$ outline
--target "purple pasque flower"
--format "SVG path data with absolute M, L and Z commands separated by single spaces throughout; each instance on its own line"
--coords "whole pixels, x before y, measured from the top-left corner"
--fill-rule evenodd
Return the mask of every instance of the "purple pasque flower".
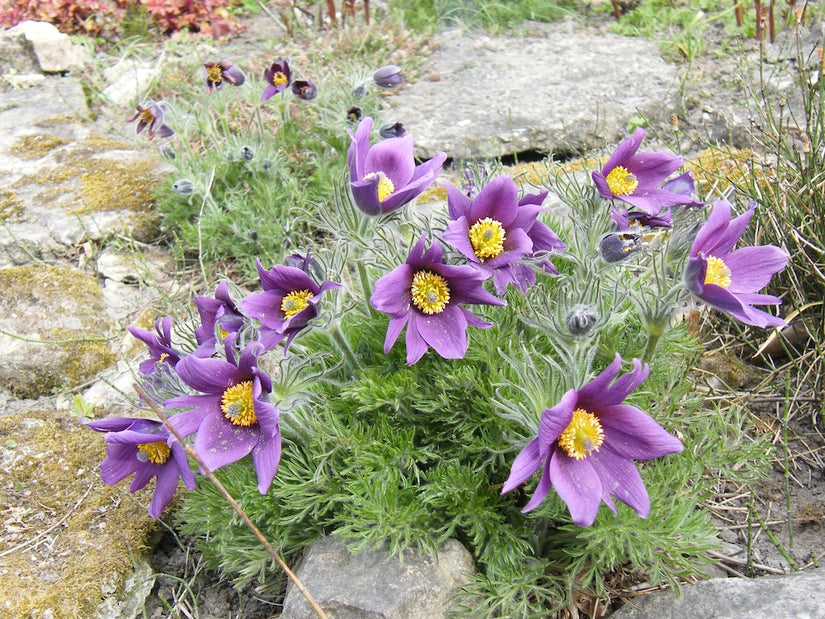
M 672 216 L 669 210 L 653 215 L 640 211 L 630 211 L 627 209 L 620 209 L 613 207 L 611 211 L 611 217 L 616 224 L 617 230 L 621 232 L 628 231 L 633 231 L 641 233 L 643 230 L 651 228 L 671 228 L 673 224 Z
M 183 382 L 200 393 L 176 397 L 163 402 L 166 408 L 192 408 L 169 417 L 169 422 L 183 437 L 195 433 L 194 450 L 208 469 L 214 470 L 235 462 L 250 454 L 258 477 L 258 488 L 261 495 L 267 492 L 277 471 L 281 453 L 281 437 L 279 425 L 279 411 L 268 399 L 272 386 L 270 377 L 258 367 L 258 356 L 265 350 L 259 342 L 250 342 L 235 359 L 235 337 L 233 333 L 224 340 L 225 359 L 194 354 L 185 357 L 176 365 L 176 372 Z
M 244 325 L 244 317 L 238 309 L 230 294 L 228 282 L 222 281 L 216 288 L 214 297 L 195 296 L 194 300 L 201 319 L 201 325 L 195 329 L 196 342 L 201 350 L 214 349 L 218 341 L 223 341 L 230 333 L 238 333 Z
M 593 524 L 602 500 L 616 514 L 615 498 L 633 508 L 641 518 L 646 518 L 650 510 L 650 500 L 639 473 L 631 460 L 645 460 L 682 452 L 684 446 L 677 438 L 669 434 L 650 416 L 637 408 L 623 403 L 627 396 L 647 378 L 650 368 L 634 358 L 634 370 L 617 378 L 622 361 L 618 353 L 613 362 L 584 387 L 567 391 L 558 404 L 542 412 L 537 435 L 516 457 L 509 476 L 502 489 L 502 494 L 513 490 L 541 469 L 542 475 L 532 497 L 522 512 L 529 512 L 540 504 L 553 487 L 567 505 L 573 522 L 581 527 Z
M 391 88 L 402 84 L 404 80 L 401 74 L 402 68 L 396 65 L 385 65 L 374 72 L 373 77 L 375 84 L 383 88 Z
M 101 479 L 108 485 L 113 485 L 130 475 L 135 474 L 128 491 L 133 494 L 145 487 L 152 478 L 156 478 L 155 490 L 148 509 L 149 516 L 157 519 L 172 499 L 180 478 L 190 491 L 196 487 L 195 477 L 183 447 L 175 440 L 162 422 L 139 418 L 111 418 L 87 423 L 88 427 L 96 431 L 106 433 L 107 455 L 101 464 Z
M 240 309 L 245 315 L 260 321 L 260 340 L 267 351 L 285 339 L 284 350 L 286 351 L 294 338 L 318 313 L 317 306 L 324 291 L 336 288 L 340 288 L 340 284 L 324 280 L 320 286 L 301 268 L 293 266 L 277 265 L 266 271 L 258 260 L 257 267 L 263 292 L 250 294 L 240 301 Z M 311 262 L 307 262 L 308 269 Z
M 295 80 L 292 84 L 291 88 L 294 95 L 300 99 L 308 101 L 317 98 L 317 88 L 311 81 L 305 80 Z
M 132 335 L 146 344 L 149 350 L 150 358 L 141 362 L 139 366 L 140 373 L 146 376 L 152 376 L 164 362 L 170 367 L 174 368 L 181 356 L 179 352 L 173 348 L 171 340 L 172 317 L 157 318 L 154 324 L 155 333 L 150 332 L 133 326 L 126 327 Z
M 731 218 L 731 206 L 727 201 L 716 201 L 707 221 L 697 234 L 692 246 L 685 272 L 685 282 L 689 291 L 707 304 L 728 314 L 746 324 L 767 328 L 787 325 L 784 320 L 761 310 L 755 309 L 752 305 L 779 305 L 783 302 L 778 297 L 756 293 L 768 284 L 772 275 L 786 267 L 789 257 L 786 252 L 773 245 L 749 247 L 734 249 L 755 210 L 755 203 L 744 213 L 735 218 Z
M 207 90 L 211 93 L 214 89 L 218 89 L 222 88 L 224 81 L 235 86 L 241 86 L 245 81 L 245 75 L 239 67 L 227 59 L 223 59 L 216 63 L 209 61 L 203 63 L 206 70 L 206 78 L 205 78 Z
M 393 123 L 386 123 L 380 126 L 378 130 L 379 135 L 382 139 L 397 138 L 403 137 L 406 133 L 406 129 L 404 128 L 403 124 L 399 122 Z
M 292 83 L 292 74 L 287 60 L 279 57 L 264 73 L 264 78 L 268 84 L 262 93 L 260 99 L 262 101 L 270 98 L 279 93 L 284 91 Z
M 370 134 L 373 122 L 372 117 L 363 117 L 354 134 L 348 130 L 352 140 L 348 153 L 348 164 L 352 195 L 357 207 L 368 215 L 375 215 L 392 211 L 411 201 L 429 187 L 435 180 L 446 158 L 446 153 L 441 152 L 428 161 L 416 166 L 414 156 L 412 135 L 407 134 L 402 137 L 385 139 L 370 147 Z
M 666 189 L 660 187 L 670 174 L 680 168 L 683 162 L 681 157 L 662 152 L 636 153 L 645 135 L 644 129 L 638 127 L 633 135 L 622 142 L 600 171 L 593 171 L 591 176 L 601 195 L 606 199 L 618 199 L 650 214 L 657 214 L 662 208 L 679 204 L 693 204 L 692 196 Z
M 174 131 L 164 123 L 164 117 L 168 110 L 165 104 L 148 101 L 143 106 L 137 105 L 135 114 L 127 119 L 127 122 L 139 121 L 136 127 L 136 133 L 139 134 L 145 130 L 149 140 L 153 139 L 156 134 L 162 138 L 167 138 L 173 135 Z
M 468 325 L 480 328 L 489 328 L 491 324 L 480 319 L 460 304 L 506 305 L 503 301 L 483 289 L 482 284 L 487 276 L 471 266 L 459 266 L 442 264 L 443 250 L 438 242 L 425 251 L 425 239 L 423 235 L 412 248 L 405 262 L 375 283 L 370 302 L 375 309 L 391 315 L 384 345 L 385 354 L 389 352 L 406 324 L 407 365 L 414 365 L 431 346 L 442 358 L 451 359 L 463 358 L 468 346 L 466 331 Z
M 549 228 L 537 218 L 542 209 L 541 204 L 547 193 L 529 194 L 519 200 L 517 186 L 511 177 L 502 175 L 490 181 L 472 198 L 451 185 L 446 185 L 448 196 L 448 211 L 452 221 L 445 230 L 444 239 L 465 255 L 473 266 L 491 276 L 498 294 L 503 295 L 510 282 L 524 292 L 537 281 L 535 271 L 521 260 L 540 252 L 564 250 L 565 246 Z M 557 273 L 551 262 L 541 261 L 541 266 L 552 273 Z
M 346 121 L 353 123 L 357 123 L 361 120 L 362 116 L 362 112 L 361 107 L 353 106 L 348 109 L 346 117 Z

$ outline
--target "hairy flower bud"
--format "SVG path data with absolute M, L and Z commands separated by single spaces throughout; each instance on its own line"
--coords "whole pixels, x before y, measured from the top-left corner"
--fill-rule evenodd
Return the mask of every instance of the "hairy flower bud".
M 592 330 L 599 318 L 598 312 L 593 308 L 587 305 L 581 304 L 577 304 L 565 315 L 564 320 L 565 325 L 570 333 L 576 337 L 583 337 L 588 335 Z
M 173 183 L 172 188 L 174 191 L 181 195 L 190 195 L 193 191 L 194 187 L 192 182 L 187 179 L 179 179 Z

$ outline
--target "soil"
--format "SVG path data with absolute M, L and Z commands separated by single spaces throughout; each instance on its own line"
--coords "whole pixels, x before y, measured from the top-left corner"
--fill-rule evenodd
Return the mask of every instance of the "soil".
M 755 366 L 748 368 L 749 379 L 743 381 L 711 365 L 704 370 L 700 379 L 706 382 L 709 394 L 722 394 L 747 407 L 757 430 L 777 445 L 768 477 L 755 485 L 726 483 L 706 505 L 727 546 L 712 574 L 718 576 L 756 576 L 816 566 L 825 553 L 825 443 L 814 394 L 802 387 L 787 400 L 775 387 L 777 374 Z M 239 591 L 216 572 L 204 569 L 193 541 L 165 534 L 150 560 L 159 577 L 145 608 L 145 617 L 152 619 L 181 616 L 211 618 L 262 619 L 280 614 L 280 596 L 265 597 L 250 584 Z M 690 63 L 682 62 L 685 74 L 684 117 L 680 128 L 688 143 L 682 145 L 683 151 L 697 152 L 708 145 L 708 119 L 724 109 L 743 109 L 743 57 L 758 58 L 759 44 L 752 40 L 733 41 L 720 27 L 705 36 L 705 52 L 694 57 Z M 249 28 L 220 49 L 220 54 L 232 58 L 257 56 L 267 49 L 266 40 L 273 35 L 273 17 L 263 13 L 249 21 Z M 584 27 L 592 32 L 608 32 L 613 17 L 605 12 L 587 15 Z M 718 132 L 727 134 L 727 142 L 738 147 L 749 147 L 750 126 L 743 126 L 739 132 L 726 127 Z M 778 72 L 792 64 L 778 60 L 771 64 L 771 71 Z M 792 33 L 784 30 L 778 34 L 787 49 Z M 787 434 L 787 451 L 781 447 Z M 782 423 L 787 411 L 787 424 Z

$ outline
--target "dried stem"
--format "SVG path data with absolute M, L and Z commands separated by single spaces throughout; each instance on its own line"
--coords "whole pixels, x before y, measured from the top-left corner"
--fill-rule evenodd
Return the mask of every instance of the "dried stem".
M 199 466 L 203 474 L 207 476 L 268 552 L 278 564 L 293 584 L 302 594 L 318 617 L 322 619 L 328 619 L 327 615 L 314 599 L 309 592 L 280 556 L 270 543 L 242 509 L 210 469 L 206 467 L 202 460 L 192 448 L 172 425 L 167 418 L 136 385 L 135 389 L 140 397 L 158 417 L 187 453 Z

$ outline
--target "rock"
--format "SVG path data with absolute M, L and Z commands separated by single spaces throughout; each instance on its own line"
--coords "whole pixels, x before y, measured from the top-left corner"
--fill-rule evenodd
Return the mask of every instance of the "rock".
M 754 579 L 735 578 L 715 579 L 700 582 L 695 585 L 682 587 L 682 594 L 680 598 L 672 591 L 660 591 L 647 596 L 634 598 L 627 605 L 610 616 L 616 619 L 680 619 L 686 617 L 712 617 L 716 619 L 761 619 L 768 617 L 775 619 L 796 619 L 825 617 L 825 590 L 822 586 L 825 573 L 821 568 L 777 576 L 766 576 Z
M 80 54 L 72 43 L 69 36 L 60 32 L 52 23 L 32 21 L 24 21 L 0 34 L 0 48 L 3 52 L 4 62 L 14 68 L 17 72 L 25 73 L 32 69 L 45 73 L 62 73 L 81 64 Z M 10 57 L 10 61 L 4 60 Z
M 678 84 L 677 68 L 663 60 L 654 42 L 607 33 L 592 34 L 572 31 L 566 23 L 542 25 L 541 36 L 465 37 L 458 31 L 440 36 L 440 47 L 429 59 L 432 65 L 430 75 L 401 89 L 388 100 L 393 108 L 381 112 L 381 122 L 402 122 L 415 138 L 416 155 L 426 160 L 442 150 L 455 159 L 492 158 L 529 151 L 570 155 L 616 142 L 625 136 L 629 120 L 640 115 L 665 120 L 674 110 Z
M 449 609 L 451 595 L 469 581 L 474 568 L 470 553 L 457 541 L 449 540 L 438 552 L 438 559 L 405 550 L 401 560 L 380 549 L 369 549 L 356 554 L 351 553 L 344 542 L 335 536 L 321 538 L 309 548 L 296 571 L 296 575 L 320 606 L 335 619 L 433 619 L 445 617 Z M 282 615 L 283 619 L 310 619 L 316 616 L 300 591 L 289 585 Z
M 122 107 L 133 106 L 147 91 L 150 85 L 160 74 L 160 66 L 139 62 L 133 59 L 126 59 L 104 71 L 104 76 L 109 84 L 103 91 L 103 96 L 112 106 Z
M 3 292 L 4 310 L 0 318 L 0 350 L 0 386 L 23 398 L 36 398 L 58 389 L 72 388 L 87 382 L 116 361 L 116 356 L 103 339 L 115 326 L 107 319 L 100 290 L 95 279 L 69 267 L 32 266 L 0 269 L 0 288 Z

